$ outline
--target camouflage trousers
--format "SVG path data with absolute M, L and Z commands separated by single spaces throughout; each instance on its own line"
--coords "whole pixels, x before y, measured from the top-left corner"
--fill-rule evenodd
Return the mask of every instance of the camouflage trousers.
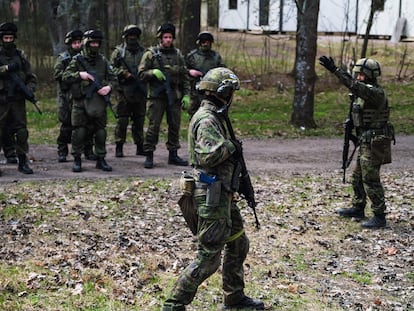
M 243 225 L 243 219 L 237 206 L 232 200 L 232 195 L 228 193 L 222 193 L 222 198 L 226 196 L 225 201 L 221 200 L 221 205 L 217 208 L 225 208 L 230 209 L 229 213 L 230 217 L 222 218 L 200 218 L 198 225 L 198 253 L 196 259 L 186 267 L 184 271 L 181 273 L 164 305 L 163 310 L 184 310 L 184 306 L 190 304 L 194 298 L 199 285 L 217 270 L 221 261 L 221 253 L 224 248 L 222 271 L 222 285 L 224 293 L 224 299 L 225 303 L 230 304 L 237 303 L 244 296 L 244 276 L 243 263 L 247 255 L 249 248 L 249 241 L 244 232 Z M 197 208 L 205 208 L 205 195 L 204 198 L 196 197 Z
M 151 152 L 155 150 L 158 142 L 161 123 L 164 113 L 166 113 L 168 128 L 168 135 L 166 145 L 168 150 L 173 151 L 180 149 L 179 139 L 179 135 L 181 119 L 181 105 L 178 99 L 170 106 L 167 99 L 157 98 L 156 99 L 152 98 L 147 100 L 147 117 L 149 122 L 144 144 L 144 151 Z
M 380 180 L 380 172 L 381 164 L 373 164 L 371 148 L 370 144 L 366 143 L 362 143 L 359 148 L 356 166 L 353 172 L 352 179 L 352 184 L 354 193 L 352 201 L 353 206 L 361 209 L 365 208 L 368 197 L 371 202 L 371 208 L 375 214 L 383 214 L 386 208 L 384 194 L 384 190 Z

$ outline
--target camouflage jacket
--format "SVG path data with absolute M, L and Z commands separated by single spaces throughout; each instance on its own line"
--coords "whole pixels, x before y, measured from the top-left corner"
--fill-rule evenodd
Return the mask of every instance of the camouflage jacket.
M 195 69 L 200 71 L 205 75 L 210 69 L 218 67 L 226 67 L 222 60 L 221 56 L 217 51 L 211 50 L 204 52 L 198 49 L 194 49 L 186 55 L 186 64 L 188 69 Z
M 383 129 L 389 120 L 389 107 L 387 97 L 383 88 L 376 83 L 370 84 L 358 81 L 346 72 L 340 69 L 339 69 L 334 73 L 340 80 L 352 93 L 356 97 L 353 104 L 352 111 L 353 122 L 359 132 L 370 129 Z
M 149 48 L 144 54 L 138 68 L 138 76 L 144 81 L 148 83 L 148 98 L 167 98 L 167 95 L 163 86 L 164 81 L 159 81 L 153 74 L 153 69 L 159 69 L 169 76 L 170 86 L 173 91 L 175 96 L 174 100 L 179 99 L 179 100 L 185 95 L 190 95 L 190 86 L 188 72 L 184 58 L 179 50 L 173 47 L 165 49 L 158 46 Z M 159 58 L 161 58 L 161 62 L 164 66 L 161 66 Z
M 59 54 L 56 58 L 54 65 L 54 78 L 58 83 L 58 94 L 59 96 L 63 96 L 68 93 L 70 87 L 67 83 L 63 83 L 62 80 L 63 73 L 70 62 L 72 58 L 75 54 L 71 54 L 68 50 Z
M 232 155 L 235 151 L 233 143 L 229 140 L 225 124 L 225 120 L 217 111 L 217 106 L 211 100 L 206 99 L 202 101 L 201 106 L 193 116 L 190 122 L 188 138 L 189 154 L 190 164 L 195 168 L 210 174 L 216 175 L 218 179 L 222 181 L 225 186 L 230 184 L 234 168 L 234 163 Z

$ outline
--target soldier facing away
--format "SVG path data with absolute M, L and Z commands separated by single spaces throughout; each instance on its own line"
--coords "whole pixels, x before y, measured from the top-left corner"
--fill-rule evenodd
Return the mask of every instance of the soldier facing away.
M 375 59 L 363 58 L 357 61 L 353 69 L 354 78 L 345 71 L 337 67 L 331 57 L 321 56 L 319 60 L 320 64 L 336 76 L 351 91 L 355 98 L 352 104 L 351 113 L 359 144 L 359 148 L 356 165 L 352 175 L 352 185 L 354 193 L 352 201 L 352 207 L 338 210 L 339 216 L 360 219 L 365 218 L 365 207 L 369 197 L 374 216 L 367 221 L 362 223 L 363 228 L 375 229 L 386 226 L 384 190 L 380 180 L 380 172 L 381 164 L 391 163 L 391 141 L 394 137 L 394 131 L 392 126 L 389 122 L 389 107 L 387 97 L 383 88 L 378 84 L 377 79 L 381 73 L 380 65 Z
M 157 35 L 159 42 L 158 46 L 149 48 L 144 54 L 141 61 L 138 69 L 139 77 L 148 84 L 147 105 L 147 115 L 149 122 L 148 129 L 145 136 L 144 146 L 144 150 L 146 154 L 146 159 L 144 163 L 144 168 L 153 168 L 154 164 L 153 160 L 153 156 L 159 137 L 160 125 L 165 112 L 167 116 L 168 132 L 168 138 L 166 145 L 169 152 L 168 163 L 173 165 L 184 166 L 188 165 L 187 161 L 178 156 L 177 152 L 180 147 L 179 140 L 179 135 L 181 120 L 181 106 L 188 106 L 189 102 L 190 87 L 188 73 L 184 58 L 179 50 L 174 47 L 173 42 L 175 38 L 175 25 L 168 23 L 162 25 L 158 28 Z
M 193 196 L 198 214 L 197 237 L 198 248 L 197 258 L 182 271 L 163 307 L 163 311 L 185 310 L 185 306 L 192 302 L 201 283 L 214 273 L 220 265 L 222 252 L 224 250 L 222 269 L 222 286 L 224 294 L 224 304 L 223 309 L 237 309 L 264 310 L 264 303 L 244 295 L 244 277 L 243 264 L 249 250 L 249 240 L 244 232 L 243 219 L 233 197 L 237 186 L 232 181 L 236 162 L 240 158 L 242 151 L 240 143 L 229 139 L 225 121 L 218 111 L 226 105 L 230 105 L 235 90 L 239 89 L 240 82 L 237 76 L 230 70 L 226 68 L 216 68 L 209 71 L 200 81 L 198 89 L 206 94 L 202 104 L 190 121 L 188 142 L 190 158 L 190 163 L 194 168 L 195 187 Z
M 107 120 L 106 101 L 105 97 L 109 96 L 111 89 L 111 81 L 114 77 L 109 63 L 106 59 L 100 52 L 103 39 L 103 33 L 99 30 L 89 30 L 84 33 L 82 41 L 82 51 L 72 59 L 63 74 L 62 81 L 70 85 L 73 98 L 73 104 L 71 117 L 73 130 L 72 133 L 72 154 L 74 157 L 74 162 L 72 168 L 73 172 L 82 172 L 81 155 L 84 149 L 87 136 L 89 131 L 93 134 L 95 145 L 95 152 L 97 157 L 96 164 L 96 168 L 105 171 L 112 171 L 112 167 L 105 161 L 106 151 L 106 141 L 107 135 L 106 128 Z
M 20 79 L 23 85 L 34 92 L 37 83 L 37 79 L 34 73 L 32 73 L 30 64 L 22 50 L 16 48 L 15 41 L 17 37 L 17 27 L 14 23 L 6 22 L 0 25 L 0 37 L 1 41 L 0 54 L 0 137 L 2 137 L 2 132 L 6 126 L 9 130 L 9 135 L 14 136 L 17 156 L 18 156 L 18 170 L 25 174 L 32 174 L 33 170 L 28 165 L 27 155 L 29 148 L 28 141 L 29 133 L 27 127 L 27 119 L 26 112 L 25 95 L 21 88 L 16 84 L 16 79 Z
M 143 131 L 145 119 L 146 107 L 146 85 L 140 81 L 137 72 L 138 66 L 144 53 L 144 49 L 139 43 L 141 32 L 140 28 L 135 25 L 127 25 L 124 29 L 122 35 L 124 39 L 124 43 L 116 47 L 111 56 L 111 63 L 118 80 L 119 86 L 115 89 L 117 90 L 118 102 L 116 106 L 117 122 L 115 130 L 115 140 L 116 146 L 115 157 L 124 157 L 123 146 L 126 140 L 127 130 L 129 120 L 131 120 L 132 137 L 136 147 L 136 155 L 145 155 L 143 147 L 144 139 L 144 135 Z
M 197 48 L 189 52 L 186 56 L 186 65 L 189 70 L 189 73 L 191 77 L 191 87 L 190 106 L 187 111 L 191 117 L 199 107 L 201 102 L 201 94 L 198 93 L 196 89 L 196 84 L 200 79 L 203 76 L 211 69 L 218 67 L 225 67 L 220 54 L 212 49 L 212 45 L 214 42 L 214 36 L 209 32 L 206 31 L 199 33 L 196 40 Z

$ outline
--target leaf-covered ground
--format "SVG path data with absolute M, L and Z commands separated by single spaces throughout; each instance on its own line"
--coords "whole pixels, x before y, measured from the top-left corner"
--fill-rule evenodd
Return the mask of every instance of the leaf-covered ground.
M 46 181 L 33 181 L 1 184 L 3 190 L 0 196 L 0 310 L 159 310 L 178 273 L 192 260 L 196 252 L 194 240 L 180 215 L 176 202 L 180 195 L 174 178 L 123 178 Z M 316 172 L 252 175 L 256 194 L 261 230 L 255 230 L 252 213 L 242 200 L 240 206 L 246 221 L 246 229 L 251 242 L 250 252 L 245 263 L 246 293 L 263 300 L 269 310 L 414 310 L 414 246 L 413 239 L 414 215 L 413 206 L 414 179 L 413 170 L 393 172 L 386 170 L 382 176 L 386 191 L 388 214 L 388 227 L 380 230 L 361 230 L 359 223 L 337 217 L 334 210 L 349 205 L 351 190 L 349 184 L 343 185 L 339 172 Z M 220 270 L 201 286 L 195 300 L 188 310 L 219 310 L 222 304 Z

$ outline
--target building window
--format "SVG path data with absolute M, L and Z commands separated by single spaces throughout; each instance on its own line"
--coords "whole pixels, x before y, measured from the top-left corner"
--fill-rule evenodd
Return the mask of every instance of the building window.
M 237 7 L 237 0 L 229 0 L 229 9 L 235 9 L 236 11 Z
M 259 25 L 262 26 L 268 26 L 269 24 L 269 0 L 260 0 L 259 3 Z

